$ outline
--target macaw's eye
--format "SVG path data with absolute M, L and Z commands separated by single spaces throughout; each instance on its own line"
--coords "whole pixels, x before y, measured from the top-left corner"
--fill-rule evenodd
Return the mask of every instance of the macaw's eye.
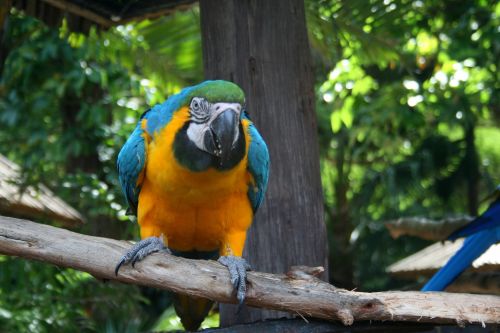
M 200 102 L 202 102 L 197 98 L 193 98 L 191 102 L 191 109 L 194 111 L 199 110 L 200 106 Z

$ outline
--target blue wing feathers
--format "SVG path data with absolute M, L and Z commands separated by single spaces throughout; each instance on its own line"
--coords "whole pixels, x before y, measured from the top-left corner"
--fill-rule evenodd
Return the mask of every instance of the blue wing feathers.
M 471 222 L 451 234 L 447 239 L 454 240 L 461 237 L 467 237 L 462 246 L 457 252 L 431 279 L 423 288 L 422 291 L 438 291 L 443 290 L 450 284 L 480 256 L 492 245 L 500 241 L 500 206 L 499 187 L 495 195 L 496 199 L 491 203 L 486 211 Z
M 146 164 L 146 158 L 147 158 L 145 142 L 143 136 L 144 132 L 141 127 L 141 122 L 143 118 L 147 117 L 147 113 L 143 115 L 143 116 L 119 153 L 117 162 L 120 184 L 128 204 L 130 212 L 135 215 L 137 212 L 138 200 L 140 188 L 139 180 Z
M 154 132 L 163 127 L 169 122 L 172 116 L 172 111 L 168 104 L 168 100 L 162 104 L 159 104 L 148 110 L 142 114 L 136 127 L 119 153 L 117 163 L 120 183 L 129 207 L 129 213 L 133 215 L 137 214 L 138 199 L 141 188 L 141 184 L 138 182 L 145 167 L 147 160 L 146 144 L 144 140 L 144 134 L 146 129 L 147 134 L 152 136 Z M 147 120 L 146 128 L 142 130 L 142 124 L 143 119 Z
M 147 146 L 144 140 L 144 130 L 141 125 L 142 120 L 147 118 L 147 123 L 145 129 L 149 136 L 153 136 L 154 132 L 163 127 L 169 122 L 172 116 L 171 106 L 177 102 L 176 100 L 171 98 L 161 105 L 158 105 L 147 111 L 142 115 L 136 127 L 119 153 L 117 163 L 120 183 L 131 213 L 136 214 L 137 210 L 139 194 L 141 189 L 140 179 L 147 162 Z M 266 144 L 257 130 L 254 125 L 250 122 L 248 129 L 250 140 L 248 155 L 248 169 L 253 178 L 253 182 L 249 185 L 248 194 L 254 213 L 255 213 L 262 203 L 267 187 L 269 172 L 269 153 Z M 248 115 L 244 114 L 243 117 L 249 120 Z
M 450 240 L 454 240 L 461 237 L 465 237 L 486 229 L 488 229 L 500 226 L 500 199 L 497 199 L 492 203 L 484 213 L 475 219 L 471 222 L 455 231 L 447 238 Z
M 489 247 L 497 242 L 500 238 L 500 227 L 495 230 L 484 230 L 468 237 L 464 242 L 461 248 L 427 283 L 422 289 L 422 291 L 440 291 L 445 289 L 450 284 L 465 270 L 471 265 L 473 261 L 486 251 Z
M 251 202 L 254 213 L 255 213 L 262 203 L 267 187 L 269 172 L 269 153 L 266 144 L 257 130 L 251 122 L 248 128 L 250 137 L 251 139 L 248 154 L 248 169 L 253 177 L 254 182 L 249 186 L 248 195 Z

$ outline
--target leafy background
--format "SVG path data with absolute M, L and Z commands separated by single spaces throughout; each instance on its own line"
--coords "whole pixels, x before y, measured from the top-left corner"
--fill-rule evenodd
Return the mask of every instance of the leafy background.
M 394 288 L 418 289 L 420 282 L 394 281 L 385 272 L 386 266 L 428 245 L 426 241 L 408 237 L 392 240 L 383 225 L 386 220 L 403 216 L 426 216 L 435 218 L 481 211 L 480 201 L 500 180 L 500 129 L 500 89 L 498 69 L 500 54 L 500 3 L 486 0 L 405 1 L 379 0 L 307 0 L 306 15 L 315 68 L 316 104 L 327 227 L 330 245 L 332 282 L 339 286 L 364 290 L 384 290 Z M 76 231 L 101 236 L 132 239 L 138 236 L 137 225 L 125 216 L 125 204 L 118 186 L 115 165 L 116 156 L 142 111 L 185 86 L 199 82 L 203 78 L 198 8 L 194 8 L 153 21 L 143 21 L 102 31 L 91 29 L 88 35 L 70 33 L 65 23 L 56 30 L 13 9 L 4 42 L 10 51 L 0 74 L 0 152 L 22 166 L 26 184 L 43 183 L 86 216 L 87 223 Z M 166 293 L 139 287 L 99 282 L 86 273 L 0 256 L 0 332 L 125 332 L 156 331 L 180 328 Z M 216 327 L 218 318 L 215 312 L 204 325 Z

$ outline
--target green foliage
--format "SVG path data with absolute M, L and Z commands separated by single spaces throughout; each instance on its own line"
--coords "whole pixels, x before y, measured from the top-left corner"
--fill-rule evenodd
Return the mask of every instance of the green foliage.
M 40 22 L 16 11 L 12 12 L 5 41 L 10 50 L 0 81 L 0 152 L 21 165 L 25 182 L 34 185 L 42 182 L 84 214 L 88 223 L 77 231 L 116 238 L 137 238 L 138 229 L 135 223 L 127 223 L 125 202 L 118 184 L 115 163 L 117 154 L 143 111 L 184 86 L 198 82 L 201 78 L 201 52 L 197 9 L 166 17 L 155 21 L 145 21 L 135 25 L 121 26 L 101 33 L 92 28 L 88 35 L 70 33 L 65 23 L 57 30 L 49 28 Z M 15 332 L 134 332 L 152 329 L 159 316 L 170 303 L 169 295 L 149 293 L 142 287 L 104 284 L 85 274 L 68 269 L 60 269 L 42 264 L 2 258 L 0 272 L 0 331 Z
M 332 233 L 331 250 L 337 254 L 347 242 L 355 257 L 354 278 L 366 289 L 386 288 L 389 281 L 383 270 L 388 264 L 420 248 L 423 243 L 413 239 L 391 241 L 381 221 L 407 215 L 421 215 L 437 217 L 468 212 L 468 203 L 477 199 L 466 194 L 476 170 L 481 174 L 480 193 L 486 193 L 500 181 L 498 160 L 500 153 L 496 140 L 500 132 L 495 126 L 498 122 L 499 77 L 497 71 L 500 50 L 498 46 L 500 15 L 494 1 L 371 1 L 333 1 L 307 2 L 310 37 L 319 55 L 316 60 L 329 74 L 318 73 L 318 112 L 323 160 L 322 165 L 323 181 Z M 335 277 L 335 266 L 350 264 L 339 261 L 333 263 Z M 342 229 L 343 235 L 335 235 L 336 229 Z M 324 125 L 329 117 L 330 129 Z
M 1 256 L 0 265 L 0 318 L 0 327 L 3 332 L 95 332 L 136 332 L 144 321 L 142 317 L 147 315 L 144 308 L 139 305 L 149 302 L 136 292 L 130 292 L 130 287 L 117 284 L 104 284 L 94 279 L 91 275 L 73 270 L 57 268 L 46 264 L 15 259 Z
M 168 307 L 163 313 L 158 320 L 154 325 L 152 331 L 155 332 L 167 332 L 179 330 L 184 330 L 179 317 L 177 316 L 173 307 Z M 212 311 L 205 319 L 201 324 L 200 329 L 205 329 L 219 326 L 219 313 Z

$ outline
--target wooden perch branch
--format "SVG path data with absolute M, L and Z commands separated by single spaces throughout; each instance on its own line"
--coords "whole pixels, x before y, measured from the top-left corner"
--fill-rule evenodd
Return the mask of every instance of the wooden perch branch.
M 386 292 L 368 293 L 348 291 L 336 288 L 310 275 L 293 272 L 288 276 L 256 272 L 249 272 L 246 303 L 251 306 L 287 311 L 297 314 L 329 320 L 339 320 L 348 326 L 355 320 L 369 320 L 408 321 L 438 323 L 500 323 L 500 296 L 461 294 L 409 292 Z M 127 242 L 79 234 L 62 229 L 27 221 L 0 216 L 0 253 L 46 262 L 87 272 L 96 277 L 164 289 L 227 303 L 237 303 L 232 291 L 227 270 L 215 261 L 189 260 L 166 254 L 154 254 L 137 264 L 134 270 L 129 265 L 122 268 L 118 277 L 115 277 L 113 270 L 123 252 L 131 246 Z

